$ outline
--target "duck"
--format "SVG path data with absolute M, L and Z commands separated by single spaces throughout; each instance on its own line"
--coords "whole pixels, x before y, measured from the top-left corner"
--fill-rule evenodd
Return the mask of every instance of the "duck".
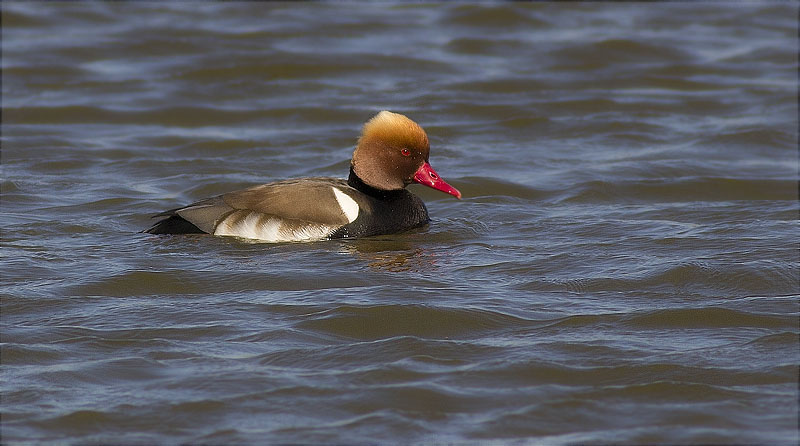
M 351 159 L 348 179 L 320 177 L 288 179 L 230 192 L 154 215 L 161 219 L 143 232 L 150 234 L 212 234 L 216 236 L 230 236 L 265 242 L 313 241 L 393 234 L 424 226 L 431 221 L 423 200 L 405 188 L 412 183 L 421 184 L 461 199 L 461 193 L 439 176 L 429 163 L 430 143 L 423 128 L 405 115 L 383 110 L 364 123 Z

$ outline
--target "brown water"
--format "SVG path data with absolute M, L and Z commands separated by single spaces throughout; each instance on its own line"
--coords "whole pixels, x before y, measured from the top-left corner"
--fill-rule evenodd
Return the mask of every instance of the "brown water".
M 796 444 L 798 440 L 798 168 L 797 141 L 798 6 L 793 3 L 547 3 L 414 5 L 351 3 L 2 3 L 2 381 L 2 440 L 3 444 L 527 443 L 731 443 Z M 405 113 L 425 127 L 432 141 L 431 164 L 465 196 L 462 201 L 413 185 L 434 218 L 430 227 L 410 233 L 357 240 L 274 245 L 205 236 L 156 237 L 140 233 L 154 213 L 238 188 L 289 177 L 344 176 L 361 123 L 382 108 Z

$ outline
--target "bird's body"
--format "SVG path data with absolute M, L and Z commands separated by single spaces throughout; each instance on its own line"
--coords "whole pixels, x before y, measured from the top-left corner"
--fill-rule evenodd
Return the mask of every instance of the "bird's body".
M 156 215 L 164 218 L 145 231 L 152 234 L 206 233 L 223 236 L 234 236 L 271 242 L 302 241 L 365 236 L 395 233 L 425 225 L 429 220 L 427 209 L 418 197 L 405 190 L 405 186 L 414 181 L 460 197 L 460 193 L 440 178 L 427 162 L 429 148 L 426 134 L 418 125 L 405 116 L 383 111 L 365 125 L 352 159 L 349 179 L 321 178 L 307 178 L 286 180 L 257 186 L 225 194 Z

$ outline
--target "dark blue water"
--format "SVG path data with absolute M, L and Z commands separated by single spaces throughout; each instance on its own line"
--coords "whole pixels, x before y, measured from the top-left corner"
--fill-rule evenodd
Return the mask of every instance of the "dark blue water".
M 514 3 L 510 4 L 56 3 L 2 2 L 2 26 L 1 369 L 2 443 L 9 444 L 519 443 L 732 444 L 796 444 L 798 440 L 798 172 L 797 137 L 798 7 L 791 3 Z M 141 233 L 155 213 L 228 191 L 288 177 L 345 176 L 361 124 L 382 108 L 405 114 L 424 126 L 431 141 L 431 165 L 465 196 L 462 201 L 419 186 L 409 188 L 424 199 L 433 219 L 429 227 L 402 234 L 343 241 L 271 244 L 208 236 L 157 237 Z

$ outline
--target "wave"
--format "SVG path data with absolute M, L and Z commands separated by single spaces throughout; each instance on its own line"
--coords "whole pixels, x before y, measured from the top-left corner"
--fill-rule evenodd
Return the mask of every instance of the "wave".
M 382 305 L 360 307 L 340 306 L 321 312 L 306 320 L 297 324 L 297 328 L 321 332 L 334 336 L 352 339 L 381 339 L 402 336 L 410 336 L 426 338 L 457 338 L 463 336 L 475 336 L 477 332 L 511 326 L 524 322 L 524 320 L 507 314 L 481 309 L 464 309 L 411 305 Z
M 798 267 L 794 264 L 779 262 L 755 262 L 749 265 L 741 264 L 737 265 L 717 264 L 697 262 L 685 262 L 654 269 L 643 273 L 632 272 L 614 277 L 588 277 L 572 279 L 538 279 L 525 281 L 518 285 L 519 289 L 534 291 L 564 291 L 580 293 L 650 292 L 661 293 L 727 295 L 732 294 L 742 296 L 788 294 L 797 292 Z
M 608 181 L 596 180 L 579 183 L 561 193 L 560 202 L 569 203 L 637 202 L 645 201 L 654 202 L 719 202 L 765 200 L 782 201 L 797 201 L 797 184 L 795 179 L 748 179 L 717 177 L 691 177 L 679 179 L 653 179 Z

